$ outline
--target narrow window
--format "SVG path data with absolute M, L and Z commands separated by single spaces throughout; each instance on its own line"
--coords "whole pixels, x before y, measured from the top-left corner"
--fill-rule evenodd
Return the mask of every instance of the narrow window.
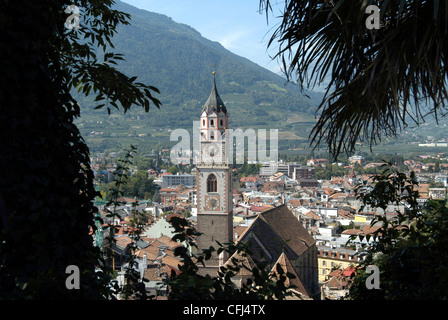
M 210 121 L 210 125 L 213 126 L 214 126 L 214 121 L 212 118 Z
M 215 175 L 214 174 L 210 174 L 207 179 L 207 192 L 217 192 L 217 180 Z
M 223 125 L 223 120 L 221 118 L 220 123 L 221 128 Z
M 205 119 L 203 119 L 203 127 L 205 127 Z

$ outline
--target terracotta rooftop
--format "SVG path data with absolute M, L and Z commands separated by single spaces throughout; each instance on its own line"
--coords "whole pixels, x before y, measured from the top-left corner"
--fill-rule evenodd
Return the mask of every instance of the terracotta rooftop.
M 322 218 L 318 215 L 315 213 L 311 211 L 307 211 L 309 212 L 305 213 L 305 215 L 315 220 L 321 220 Z
M 123 235 L 116 238 L 116 245 L 121 247 L 124 248 L 128 245 L 133 241 L 130 237 Z

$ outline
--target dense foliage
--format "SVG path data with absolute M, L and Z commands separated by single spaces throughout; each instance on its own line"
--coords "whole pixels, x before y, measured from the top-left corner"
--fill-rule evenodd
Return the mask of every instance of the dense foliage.
M 123 196 L 133 198 L 140 199 L 153 199 L 154 195 L 158 189 L 158 186 L 153 183 L 153 179 L 148 179 L 148 172 L 145 170 L 140 170 L 130 175 L 126 184 L 122 188 Z M 111 190 L 115 187 L 114 182 L 110 182 L 101 186 L 101 191 L 103 191 L 106 199 L 110 199 L 112 195 Z
M 13 1 L 1 0 L 0 5 L 0 55 L 2 66 L 2 76 L 0 80 L 0 144 L 2 148 L 0 163 L 3 172 L 0 178 L 0 297 L 9 299 L 18 298 L 60 299 L 67 298 L 98 298 L 108 296 L 108 290 L 101 273 L 94 273 L 100 258 L 98 249 L 93 246 L 91 232 L 95 229 L 94 216 L 97 210 L 93 205 L 93 199 L 97 194 L 94 188 L 88 148 L 74 122 L 80 115 L 80 107 L 69 91 L 75 87 L 84 94 L 94 93 L 99 107 L 103 106 L 109 110 L 113 107 L 121 108 L 126 112 L 134 103 L 148 110 L 150 105 L 160 106 L 160 102 L 152 96 L 158 89 L 137 82 L 135 77 L 129 78 L 112 67 L 121 56 L 104 50 L 100 59 L 97 55 L 108 46 L 112 46 L 111 39 L 118 25 L 128 23 L 129 15 L 112 9 L 113 0 L 43 1 Z M 67 278 L 66 267 L 76 265 L 80 271 L 80 290 L 68 290 L 65 284 Z M 70 4 L 80 7 L 80 29 L 68 29 L 65 24 L 70 16 L 64 11 Z
M 414 299 L 423 300 L 427 299 L 436 300 L 448 298 L 448 259 L 446 252 L 448 245 L 448 209 L 446 201 L 430 200 L 421 208 L 417 200 L 419 195 L 416 189 L 418 184 L 414 174 L 407 175 L 389 167 L 383 173 L 376 176 L 374 180 L 374 188 L 370 190 L 364 185 L 359 185 L 357 189 L 364 205 L 385 209 L 388 204 L 406 204 L 406 209 L 404 213 L 398 212 L 394 219 L 382 215 L 377 217 L 371 224 L 380 228 L 366 238 L 375 240 L 361 252 L 366 258 L 359 267 L 350 292 L 350 299 L 380 299 L 393 300 Z M 370 265 L 376 266 L 380 272 L 378 280 L 379 289 L 367 288 L 366 283 L 371 275 L 367 270 Z

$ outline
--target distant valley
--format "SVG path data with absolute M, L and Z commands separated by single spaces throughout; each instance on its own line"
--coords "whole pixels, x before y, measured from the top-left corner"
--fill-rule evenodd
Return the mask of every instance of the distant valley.
M 280 76 L 246 59 L 231 53 L 218 43 L 204 38 L 195 30 L 189 26 L 177 23 L 166 16 L 142 10 L 118 1 L 117 9 L 131 14 L 131 26 L 120 26 L 113 40 L 117 53 L 122 53 L 126 60 L 117 67 L 129 76 L 137 76 L 138 81 L 157 87 L 161 92 L 157 97 L 163 104 L 160 110 L 154 107 L 147 113 L 137 107 L 132 108 L 125 116 L 121 110 L 112 110 L 112 114 L 108 115 L 105 109 L 94 110 L 95 104 L 92 98 L 75 95 L 82 107 L 81 117 L 76 122 L 92 153 L 102 152 L 119 151 L 133 144 L 139 148 L 142 153 L 149 153 L 154 149 L 166 148 L 176 144 L 170 140 L 170 131 L 177 128 L 192 129 L 193 121 L 197 121 L 202 107 L 209 95 L 213 82 L 212 71 L 216 70 L 216 81 L 218 90 L 229 111 L 231 128 L 279 129 L 279 146 L 280 152 L 295 154 L 310 152 L 308 137 L 315 121 L 317 107 L 322 98 L 321 92 L 301 92 L 299 86 L 288 83 Z M 437 151 L 441 148 L 420 148 L 419 143 L 443 140 L 447 131 L 445 118 L 437 127 L 432 121 L 427 125 L 417 129 L 410 128 L 396 139 L 385 139 L 374 151 L 389 153 L 401 153 L 433 150 Z M 362 147 L 366 153 L 370 149 Z M 326 152 L 324 148 L 318 152 Z

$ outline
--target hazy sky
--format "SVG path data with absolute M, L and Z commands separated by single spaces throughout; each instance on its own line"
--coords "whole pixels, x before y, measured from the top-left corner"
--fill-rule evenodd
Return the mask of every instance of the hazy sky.
M 122 1 L 139 8 L 169 16 L 176 22 L 187 24 L 197 30 L 201 35 L 210 40 L 217 41 L 227 49 L 238 55 L 242 56 L 272 71 L 279 72 L 278 62 L 270 58 L 267 49 L 267 44 L 273 29 L 278 21 L 276 21 L 270 16 L 268 25 L 265 13 L 259 13 L 259 0 L 143 0 L 122 0 Z M 270 50 L 271 56 L 274 52 Z

